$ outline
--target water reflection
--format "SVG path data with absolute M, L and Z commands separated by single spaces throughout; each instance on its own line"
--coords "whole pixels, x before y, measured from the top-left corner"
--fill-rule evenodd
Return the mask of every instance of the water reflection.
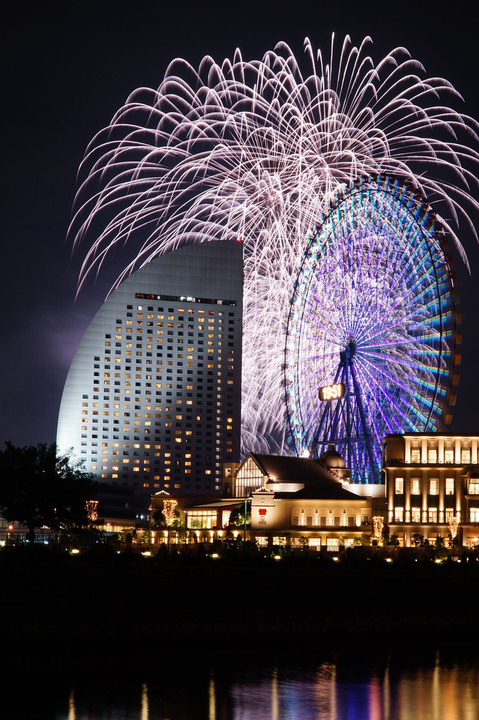
M 76 720 L 75 700 L 74 693 L 73 689 L 70 693 L 69 700 L 69 705 L 68 720 Z
M 412 652 L 410 657 L 384 657 L 367 660 L 359 655 L 347 658 L 339 657 L 318 663 L 288 664 L 277 662 L 268 667 L 236 664 L 231 660 L 211 667 L 184 662 L 177 665 L 174 673 L 171 667 L 149 672 L 143 682 L 112 679 L 108 683 L 100 676 L 93 681 L 78 680 L 69 691 L 50 686 L 51 696 L 35 697 L 35 711 L 23 714 L 17 699 L 15 717 L 46 718 L 50 720 L 271 720 L 430 720 L 476 720 L 479 716 L 479 658 L 452 662 L 438 653 L 420 661 Z
M 149 720 L 149 715 L 148 692 L 148 687 L 146 683 L 143 683 L 142 687 L 141 708 L 140 720 Z
M 442 663 L 438 652 L 429 665 L 417 666 L 413 654 L 399 664 L 392 659 L 386 659 L 384 663 L 361 667 L 361 659 L 356 658 L 354 663 L 323 663 L 313 672 L 302 669 L 295 671 L 275 667 L 270 676 L 255 680 L 248 676 L 235 679 L 228 692 L 233 701 L 232 711 L 227 717 L 236 720 L 267 718 L 274 720 L 289 720 L 295 718 L 306 720 L 402 720 L 473 720 L 479 718 L 479 665 L 477 661 L 465 663 Z
M 216 705 L 215 688 L 214 675 L 213 670 L 210 677 L 209 688 L 209 711 L 208 720 L 216 720 Z

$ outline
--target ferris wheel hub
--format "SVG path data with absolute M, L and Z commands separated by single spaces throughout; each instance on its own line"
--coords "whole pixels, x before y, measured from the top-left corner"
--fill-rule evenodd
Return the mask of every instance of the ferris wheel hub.
M 350 339 L 344 351 L 340 352 L 340 360 L 342 365 L 347 365 L 351 364 L 352 359 L 356 352 L 357 345 L 354 339 Z

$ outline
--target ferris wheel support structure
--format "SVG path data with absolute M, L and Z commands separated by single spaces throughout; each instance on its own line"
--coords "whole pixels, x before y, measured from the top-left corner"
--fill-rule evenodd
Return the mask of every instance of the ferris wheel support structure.
M 374 458 L 373 443 L 367 424 L 362 402 L 360 387 L 356 377 L 353 359 L 355 354 L 356 346 L 352 339 L 340 354 L 340 362 L 334 380 L 334 385 L 344 385 L 344 395 L 335 400 L 322 400 L 327 404 L 312 440 L 310 453 L 312 457 L 319 457 L 332 443 L 345 460 L 347 467 L 352 468 L 356 475 L 352 480 L 356 482 L 364 482 L 365 478 L 378 482 L 377 464 Z M 361 473 L 361 465 L 363 465 L 365 472 Z

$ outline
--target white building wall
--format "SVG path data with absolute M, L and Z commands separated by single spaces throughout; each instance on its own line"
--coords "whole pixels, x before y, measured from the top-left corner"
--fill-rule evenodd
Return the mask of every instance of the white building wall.
M 82 460 L 86 469 L 99 479 L 115 485 L 132 487 L 146 495 L 159 490 L 197 492 L 220 492 L 223 462 L 239 462 L 240 432 L 242 306 L 242 244 L 235 242 L 211 242 L 185 247 L 156 259 L 127 279 L 107 300 L 93 319 L 76 352 L 65 383 L 58 420 L 57 441 L 61 454 L 72 449 L 75 457 Z

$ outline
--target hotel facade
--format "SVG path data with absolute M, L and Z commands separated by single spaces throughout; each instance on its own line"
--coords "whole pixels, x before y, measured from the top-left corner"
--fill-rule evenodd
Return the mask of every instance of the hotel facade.
M 241 407 L 242 295 L 242 242 L 211 242 L 184 247 L 154 260 L 127 279 L 109 297 L 93 319 L 76 352 L 65 383 L 58 420 L 57 444 L 61 453 L 70 451 L 96 479 L 123 493 L 140 499 L 146 509 L 152 493 L 162 490 L 192 494 L 217 494 L 221 493 L 223 464 L 239 460 Z
M 478 456 L 479 436 L 460 436 L 449 433 L 408 433 L 401 435 L 388 435 L 384 442 L 384 469 L 387 494 L 387 521 L 390 535 L 396 535 L 401 546 L 410 546 L 416 543 L 419 535 L 431 544 L 435 544 L 438 538 L 444 538 L 447 545 L 452 532 L 457 534 L 457 545 L 473 547 L 479 544 L 479 479 Z

